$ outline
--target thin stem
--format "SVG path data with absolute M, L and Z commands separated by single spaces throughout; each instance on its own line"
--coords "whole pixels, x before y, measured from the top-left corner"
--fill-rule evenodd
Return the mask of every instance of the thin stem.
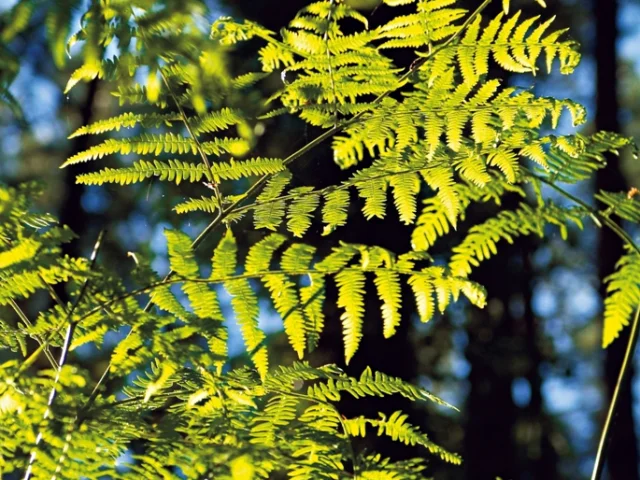
M 33 325 L 30 321 L 26 315 L 15 301 L 12 298 L 9 302 L 12 307 L 18 316 L 20 318 L 27 328 L 31 328 Z M 58 369 L 58 363 L 50 352 L 48 347 L 45 347 L 44 350 L 45 355 L 54 369 Z M 40 345 L 44 345 L 44 341 L 40 335 L 35 335 L 33 336 Z
M 638 246 L 627 232 L 626 232 L 615 222 L 598 210 L 592 207 L 579 198 L 573 195 L 546 178 L 536 175 L 528 169 L 522 168 L 527 172 L 529 176 L 536 179 L 549 186 L 565 197 L 584 208 L 586 210 L 598 221 L 606 225 L 625 243 L 631 247 L 636 253 L 640 254 L 640 246 Z
M 615 418 L 617 406 L 623 386 L 629 375 L 631 368 L 633 356 L 638 342 L 640 318 L 640 305 L 636 311 L 631 330 L 629 340 L 623 361 L 605 421 L 600 438 L 595 461 L 592 473 L 591 480 L 600 480 L 604 468 L 606 452 L 611 439 L 611 428 Z
M 630 337 L 614 391 L 600 437 L 595 461 L 592 473 L 591 480 L 600 480 L 604 467 L 606 451 L 611 439 L 611 429 L 615 416 L 621 390 L 631 370 L 633 357 L 638 342 L 640 318 L 640 305 L 636 311 L 631 328 Z M 551 181 L 537 175 L 529 173 L 533 177 L 549 186 L 567 198 L 578 204 L 590 213 L 594 218 L 609 227 L 618 237 L 638 254 L 640 255 L 640 248 L 633 240 L 627 232 L 608 216 L 593 208 L 577 197 L 566 191 Z
M 198 152 L 207 170 L 209 180 L 212 184 L 215 195 L 218 205 L 219 211 L 222 211 L 222 199 L 218 185 L 214 181 L 213 170 L 212 172 L 211 164 L 197 136 L 189 124 L 189 120 L 177 97 L 175 95 L 169 84 L 168 80 L 164 74 L 161 67 L 158 71 L 165 85 L 179 112 L 181 118 L 189 134 L 194 141 Z
M 32 449 L 27 469 L 25 473 L 24 480 L 29 480 L 31 477 L 33 466 L 37 457 L 37 449 L 43 437 L 43 433 L 42 426 L 51 413 L 52 408 L 58 393 L 57 388 L 60 378 L 62 370 L 65 364 L 74 333 L 78 322 L 72 319 L 72 315 L 78 305 L 83 299 L 91 279 L 87 278 L 82 285 L 79 295 L 66 316 L 65 321 L 68 325 L 63 345 L 58 362 L 58 368 L 56 374 L 49 396 L 47 407 L 44 412 L 40 429 L 36 438 L 34 448 Z M 99 234 L 90 259 L 90 270 L 92 270 L 95 264 L 105 231 L 103 229 Z M 41 348 L 46 350 L 46 343 L 42 342 Z

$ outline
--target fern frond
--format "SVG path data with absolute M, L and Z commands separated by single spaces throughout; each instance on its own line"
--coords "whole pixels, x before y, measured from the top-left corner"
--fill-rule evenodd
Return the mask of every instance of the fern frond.
M 348 268 L 336 274 L 336 283 L 338 287 L 338 306 L 345 309 L 340 318 L 342 322 L 345 348 L 345 361 L 348 364 L 358 348 L 363 334 L 362 332 L 364 312 L 364 293 L 365 275 L 360 269 Z
M 374 420 L 363 417 L 358 417 L 351 419 L 345 421 L 350 434 L 354 436 L 366 436 L 367 425 L 378 428 L 377 432 L 378 436 L 386 435 L 397 441 L 410 445 L 420 445 L 426 448 L 433 454 L 438 456 L 443 460 L 455 464 L 462 464 L 462 458 L 458 455 L 450 452 L 432 442 L 426 435 L 421 433 L 418 428 L 412 425 L 407 422 L 408 416 L 400 411 L 396 411 L 388 417 L 383 414 L 379 414 L 380 418 L 378 420 Z
M 521 11 L 507 18 L 502 11 L 498 16 L 491 20 L 487 26 L 480 29 L 482 20 L 480 16 L 471 24 L 461 42 L 445 49 L 455 52 L 459 68 L 466 83 L 474 85 L 480 77 L 488 72 L 488 62 L 490 55 L 504 70 L 520 73 L 532 72 L 535 76 L 537 72 L 536 65 L 542 53 L 545 52 L 547 71 L 551 73 L 553 61 L 557 58 L 560 64 L 560 71 L 563 75 L 572 73 L 580 61 L 580 55 L 575 42 L 568 40 L 562 41 L 558 40 L 567 30 L 563 29 L 548 33 L 555 16 L 541 23 L 538 16 L 520 20 Z M 448 53 L 446 63 L 453 64 L 453 54 Z M 435 63 L 439 60 L 435 58 L 431 63 Z
M 284 216 L 285 210 L 285 203 L 281 201 L 279 202 L 271 202 L 264 205 L 260 205 L 255 208 L 253 213 L 254 217 L 254 224 L 256 229 L 265 228 L 275 230 L 280 224 Z M 291 180 L 291 174 L 287 170 L 272 177 L 256 200 L 257 203 L 269 201 L 274 199 L 281 195 L 285 188 Z
M 224 282 L 225 288 L 232 297 L 231 303 L 247 349 L 255 366 L 263 379 L 266 377 L 268 369 L 268 359 L 266 346 L 262 345 L 265 335 L 258 326 L 258 318 L 260 311 L 257 296 L 247 279 L 237 279 Z M 213 267 L 211 279 L 227 277 L 235 273 L 236 265 L 237 245 L 230 229 L 227 232 L 215 250 L 213 260 Z
M 449 264 L 452 274 L 456 276 L 465 277 L 471 273 L 472 267 L 478 266 L 480 262 L 489 258 L 497 253 L 497 241 L 504 240 L 512 244 L 515 237 L 535 233 L 542 237 L 545 225 L 550 224 L 558 226 L 564 239 L 567 235 L 567 226 L 572 224 L 582 228 L 581 218 L 587 214 L 581 207 L 561 208 L 549 202 L 545 205 L 534 209 L 522 203 L 516 211 L 502 211 L 482 224 L 473 226 L 461 244 L 451 249 L 454 253 Z
M 459 27 L 453 23 L 463 17 L 468 11 L 458 8 L 445 8 L 455 2 L 449 1 L 438 1 L 436 2 L 418 2 L 417 13 L 395 17 L 386 24 L 379 28 L 379 38 L 385 41 L 379 47 L 384 49 L 391 48 L 407 48 L 418 49 L 443 39 L 456 32 Z M 393 2 L 394 5 L 411 2 Z
M 148 114 L 139 114 L 128 112 L 118 116 L 98 121 L 86 126 L 81 127 L 68 137 L 70 139 L 85 135 L 96 135 L 114 131 L 119 131 L 124 128 L 133 128 L 139 125 L 145 128 L 157 128 L 161 126 L 170 126 L 175 122 L 181 121 L 179 114 L 158 114 L 154 113 Z
M 539 143 L 545 147 L 548 170 L 539 172 L 553 180 L 565 183 L 575 183 L 590 178 L 593 173 L 606 165 L 605 154 L 609 153 L 617 155 L 619 150 L 632 143 L 630 138 L 610 132 L 598 132 L 589 136 L 579 134 L 559 137 L 553 136 L 547 136 L 540 139 Z
M 626 193 L 618 193 L 603 191 L 595 194 L 595 198 L 609 207 L 605 211 L 605 215 L 612 213 L 614 213 L 622 219 L 635 223 L 640 223 L 640 208 L 639 203 L 633 191 Z
M 170 264 L 171 268 L 176 274 L 186 278 L 199 278 L 199 269 L 195 259 L 192 246 L 191 241 L 187 235 L 181 232 L 172 230 L 167 230 L 165 234 L 167 241 Z M 203 284 L 187 282 L 182 288 L 191 303 L 195 313 L 202 318 L 208 318 L 221 321 L 223 319 L 216 293 Z
M 289 206 L 287 214 L 287 226 L 289 231 L 296 237 L 302 237 L 311 225 L 312 214 L 318 206 L 320 201 L 320 196 L 311 194 L 309 195 L 303 195 L 309 193 L 313 190 L 313 187 L 299 187 L 288 192 L 293 196 L 302 195 L 294 199 Z
M 409 173 L 391 177 L 389 182 L 393 189 L 394 203 L 400 215 L 401 221 L 405 224 L 412 224 L 416 215 L 416 197 L 420 190 L 420 181 L 418 175 L 414 173 Z
M 411 237 L 412 248 L 417 251 L 428 250 L 435 242 L 439 238 L 449 233 L 451 227 L 455 228 L 455 224 L 450 223 L 446 208 L 440 196 L 433 196 L 423 201 L 424 206 L 422 212 L 418 218 Z M 493 201 L 499 205 L 501 196 L 507 192 L 514 192 L 524 197 L 526 193 L 518 186 L 509 184 L 492 174 L 492 181 L 483 187 L 458 183 L 455 187 L 460 203 L 459 219 L 464 219 L 465 210 L 473 202 L 484 202 Z
M 640 259 L 637 252 L 629 250 L 621 258 L 616 265 L 616 270 L 604 280 L 607 286 L 607 296 L 604 302 L 604 319 L 602 345 L 605 349 L 616 339 L 624 327 L 628 325 L 633 314 L 640 304 Z
M 170 133 L 164 134 L 143 134 L 137 137 L 118 139 L 109 139 L 102 143 L 77 154 L 69 158 L 62 164 L 61 168 L 80 163 L 101 158 L 108 155 L 116 154 L 127 155 L 133 153 L 143 155 L 151 154 L 158 155 L 163 153 L 180 154 L 192 153 L 194 156 L 197 152 L 197 146 L 194 139 Z M 240 151 L 246 151 L 246 141 L 241 139 L 227 138 L 217 138 L 211 141 L 202 142 L 201 147 L 207 155 L 218 155 Z
M 323 235 L 327 235 L 334 231 L 338 227 L 346 224 L 348 216 L 349 194 L 348 190 L 344 189 L 336 189 L 324 195 L 325 202 L 322 209 L 322 220 L 325 225 L 323 232 Z
M 389 338 L 395 334 L 396 329 L 399 325 L 401 320 L 400 313 L 401 295 L 399 274 L 391 270 L 376 273 L 375 284 L 377 288 L 379 297 L 382 302 L 382 315 L 384 322 L 384 334 L 385 338 Z
M 286 275 L 266 275 L 263 279 L 273 301 L 276 309 L 283 319 L 285 332 L 292 347 L 297 354 L 299 359 L 303 358 L 306 342 L 306 321 L 304 315 L 304 311 L 300 309 L 300 300 L 294 284 Z

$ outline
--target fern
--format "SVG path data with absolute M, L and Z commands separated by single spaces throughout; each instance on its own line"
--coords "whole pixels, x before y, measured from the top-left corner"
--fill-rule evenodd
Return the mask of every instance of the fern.
M 63 168 L 108 157 L 108 166 L 77 176 L 78 183 L 133 185 L 152 179 L 178 184 L 203 183 L 212 195 L 186 197 L 173 209 L 180 214 L 199 212 L 212 219 L 195 240 L 178 230 L 166 230 L 169 275 L 158 277 L 143 254 L 132 253 L 130 279 L 98 260 L 63 256 L 61 247 L 75 237 L 51 215 L 36 212 L 30 204 L 41 189 L 30 183 L 16 188 L 0 186 L 0 305 L 12 314 L 0 320 L 0 348 L 15 351 L 0 366 L 0 469 L 11 477 L 28 468 L 27 476 L 69 478 L 108 476 L 150 478 L 175 476 L 176 466 L 186 478 L 421 478 L 426 465 L 420 460 L 397 461 L 357 450 L 354 438 L 374 434 L 419 447 L 456 465 L 461 457 L 437 445 L 399 412 L 345 419 L 338 408 L 342 397 L 395 396 L 451 407 L 430 392 L 368 368 L 356 379 L 334 365 L 313 366 L 303 360 L 321 341 L 330 289 L 336 286 L 346 364 L 353 360 L 363 341 L 367 290 L 377 293 L 383 335 L 391 338 L 413 310 L 426 323 L 461 298 L 481 309 L 488 300 L 484 288 L 470 279 L 474 268 L 499 252 L 503 242 L 558 227 L 563 238 L 586 217 L 607 223 L 612 215 L 634 224 L 640 221 L 636 192 L 599 192 L 600 211 L 563 192 L 558 183 L 583 183 L 606 164 L 606 156 L 632 144 L 632 139 L 610 133 L 558 135 L 555 130 L 565 114 L 576 127 L 586 122 L 586 109 L 571 100 L 537 96 L 533 90 L 505 86 L 489 75 L 490 62 L 509 72 L 539 74 L 541 62 L 569 75 L 580 61 L 577 45 L 551 26 L 553 20 L 507 12 L 487 21 L 481 15 L 458 8 L 455 0 L 383 0 L 388 7 L 403 7 L 402 13 L 379 26 L 343 1 L 322 0 L 308 4 L 278 34 L 253 22 L 219 18 L 205 35 L 206 9 L 196 0 L 137 1 L 90 3 L 68 45 L 80 45 L 82 61 L 67 81 L 67 92 L 81 82 L 101 78 L 124 110 L 79 128 L 69 136 L 107 136 L 63 162 Z M 640 302 L 638 257 L 630 247 L 607 282 L 603 344 L 611 344 Z M 385 218 L 391 209 L 411 232 L 410 250 L 399 254 L 377 246 L 341 242 L 340 228 L 352 221 L 358 196 L 365 219 Z M 324 133 L 283 159 L 261 157 L 254 148 L 275 117 L 287 115 L 319 128 Z M 56 363 L 48 348 L 75 349 L 126 329 L 129 333 L 113 350 L 108 368 L 96 386 L 87 368 Z M 329 139 L 334 163 L 350 171 L 347 179 L 320 187 L 294 181 L 295 161 Z M 285 339 L 300 361 L 278 366 L 270 357 L 271 339 L 260 327 L 261 299 L 268 297 L 283 322 Z M 63 9 L 42 10 L 55 62 L 61 64 L 72 15 L 81 4 L 69 0 Z M 500 201 L 513 192 L 519 196 L 517 207 L 470 226 L 462 222 L 473 204 Z M 23 34 L 36 10 L 33 0 L 21 0 L 8 14 L 12 20 L 0 35 L 5 43 Z M 228 310 L 219 298 L 222 287 L 230 296 L 230 306 L 243 338 L 247 358 L 228 358 Z M 8 89 L 20 63 L 7 47 L 0 52 L 0 99 L 18 110 Z M 255 48 L 256 71 L 234 72 L 226 58 L 238 54 L 237 43 L 249 41 L 241 55 Z M 226 229 L 213 251 L 209 274 L 205 275 L 196 250 L 223 225 Z M 43 289 L 54 301 L 31 321 L 19 306 Z M 426 252 L 454 229 L 461 229 L 458 245 L 434 261 Z M 302 241 L 317 221 L 330 247 L 321 251 Z M 407 69 L 391 61 L 391 49 L 410 49 L 417 58 Z M 123 457 L 140 440 L 146 441 L 124 472 L 110 460 Z M 576 208 L 548 200 L 543 182 L 579 204 Z M 104 388 L 110 374 L 126 385 L 117 397 Z M 53 368 L 32 368 L 43 351 Z M 263 80 L 271 96 L 265 99 L 252 87 Z M 70 302 L 58 299 L 53 285 L 65 286 Z M 267 233 L 249 232 L 244 216 L 251 211 L 254 228 Z M 411 293 L 416 307 L 404 304 L 403 288 Z M 118 52 L 105 59 L 108 44 Z M 71 324 L 68 339 L 60 331 Z
M 610 345 L 618 336 L 620 332 L 629 322 L 640 301 L 640 265 L 637 252 L 628 251 L 617 263 L 615 272 L 605 279 L 607 286 L 607 297 L 604 303 L 604 320 L 602 344 L 604 349 Z
M 576 207 L 569 209 L 559 208 L 550 202 L 536 210 L 523 203 L 517 211 L 502 211 L 496 216 L 479 225 L 472 227 L 468 235 L 459 246 L 452 248 L 453 254 L 450 264 L 450 268 L 453 274 L 463 277 L 468 275 L 473 267 L 497 253 L 497 242 L 501 239 L 513 244 L 513 237 L 535 233 L 543 237 L 545 224 L 558 225 L 563 238 L 567 238 L 567 225 L 573 224 L 582 228 L 581 218 L 587 214 L 582 208 Z
M 322 311 L 324 283 L 323 277 L 333 276 L 339 290 L 338 306 L 344 309 L 342 317 L 345 352 L 345 358 L 348 363 L 358 349 L 362 336 L 362 324 L 364 312 L 364 284 L 368 273 L 374 274 L 380 298 L 384 322 L 383 330 L 386 337 L 392 336 L 400 322 L 399 312 L 401 305 L 400 291 L 401 277 L 407 277 L 407 282 L 412 285 L 418 304 L 437 292 L 439 309 L 443 312 L 452 297 L 456 300 L 461 292 L 475 305 L 484 306 L 485 298 L 482 288 L 470 281 L 449 275 L 440 267 L 416 268 L 416 261 L 408 258 L 396 259 L 392 253 L 377 247 L 344 244 L 322 259 L 314 262 L 315 248 L 307 245 L 294 243 L 282 252 L 279 269 L 274 269 L 275 252 L 285 244 L 286 237 L 277 233 L 270 234 L 250 248 L 243 273 L 236 272 L 236 241 L 229 230 L 214 252 L 212 274 L 208 280 L 200 279 L 193 258 L 193 254 L 188 238 L 179 232 L 167 231 L 172 270 L 185 282 L 183 288 L 199 317 L 221 319 L 215 295 L 201 283 L 223 283 L 232 297 L 232 304 L 249 352 L 257 351 L 256 365 L 262 375 L 266 375 L 266 351 L 262 343 L 266 335 L 257 326 L 258 306 L 258 294 L 248 279 L 259 279 L 268 290 L 277 312 L 282 316 L 289 342 L 301 359 L 307 346 L 314 347 L 324 322 Z M 311 280 L 310 285 L 301 288 L 294 278 L 307 275 Z M 164 310 L 168 310 L 168 306 L 158 305 Z M 359 256 L 361 262 L 353 263 Z M 203 310 L 207 306 L 214 309 Z

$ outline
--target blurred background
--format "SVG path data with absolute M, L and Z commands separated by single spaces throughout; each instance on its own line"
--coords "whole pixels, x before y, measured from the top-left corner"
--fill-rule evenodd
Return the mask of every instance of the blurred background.
M 366 365 L 414 381 L 460 407 L 460 413 L 441 411 L 392 399 L 354 403 L 346 400 L 341 407 L 346 415 L 403 408 L 440 444 L 464 455 L 463 467 L 451 467 L 433 459 L 429 472 L 438 479 L 589 479 L 599 433 L 627 341 L 624 333 L 607 352 L 600 349 L 602 300 L 601 279 L 610 273 L 623 248 L 616 239 L 588 224 L 584 231 L 574 231 L 566 243 L 558 237 L 524 239 L 502 249 L 502 255 L 482 265 L 474 278 L 488 288 L 490 302 L 482 312 L 460 303 L 444 316 L 420 325 L 406 301 L 403 326 L 392 340 L 383 340 L 376 299 L 367 310 L 367 329 L 363 343 L 348 371 L 359 374 Z M 58 167 L 68 157 L 97 141 L 88 137 L 66 138 L 76 128 L 93 120 L 114 115 L 119 108 L 109 86 L 97 80 L 63 95 L 64 85 L 78 60 L 53 58 L 46 41 L 47 9 L 69 9 L 73 32 L 78 24 L 83 2 L 50 0 L 42 2 L 26 30 L 6 46 L 20 60 L 20 71 L 10 90 L 23 107 L 26 117 L 21 121 L 7 108 L 0 107 L 0 181 L 10 184 L 41 178 L 48 186 L 41 206 L 54 212 L 80 236 L 67 253 L 87 255 L 100 229 L 108 227 L 108 238 L 101 256 L 126 275 L 131 266 L 125 252 L 134 251 L 149 255 L 160 274 L 167 271 L 163 230 L 173 225 L 194 236 L 209 220 L 205 217 L 177 217 L 170 209 L 185 196 L 206 193 L 152 182 L 139 187 L 86 187 L 75 185 L 74 175 L 96 168 L 92 163 L 61 171 Z M 493 72 L 507 82 L 532 87 L 538 94 L 572 98 L 588 106 L 589 123 L 584 130 L 613 130 L 640 137 L 640 0 L 547 0 L 546 11 L 531 0 L 512 0 L 512 10 L 523 9 L 527 15 L 557 16 L 555 28 L 568 27 L 570 36 L 582 44 L 583 61 L 574 76 L 542 75 L 537 78 Z M 624 392 L 609 453 L 607 477 L 612 480 L 640 480 L 638 442 L 640 431 L 640 375 L 634 375 Z M 278 31 L 306 1 L 206 0 L 208 21 L 224 15 L 255 20 Z M 339 231 L 345 241 L 372 243 L 400 252 L 408 249 L 410 232 L 391 211 L 385 220 L 365 221 L 355 203 L 348 226 Z M 319 133 L 290 118 L 267 122 L 267 133 L 257 145 L 262 155 L 284 157 Z M 621 190 L 640 185 L 640 166 L 623 157 L 613 159 L 592 184 L 572 192 L 587 199 L 595 189 Z M 308 154 L 295 168 L 294 176 L 298 184 L 326 185 L 346 176 L 334 166 L 327 145 Z M 328 291 L 327 330 L 311 362 L 344 364 L 338 316 L 332 291 Z M 85 346 L 73 352 L 74 359 L 100 375 L 111 350 L 125 332 L 111 332 L 103 345 Z M 272 361 L 287 362 L 295 358 L 281 335 L 281 323 L 266 305 L 263 323 L 270 335 Z M 375 25 L 389 19 L 392 11 L 375 0 L 351 0 Z M 228 56 L 233 69 L 239 73 L 257 68 L 250 43 Z M 419 451 L 371 439 L 359 445 L 400 458 L 423 454 Z M 332 246 L 317 226 L 304 240 L 326 250 Z M 493 212 L 485 206 L 471 210 L 464 224 L 477 223 Z M 242 362 L 243 348 L 236 328 L 230 336 L 231 349 Z M 242 234 L 242 225 L 235 233 L 248 245 L 260 238 L 261 233 Z M 0 0 L 0 17 L 13 7 L 15 0 Z M 413 59 L 406 53 L 394 59 L 406 68 Z M 47 304 L 43 300 L 24 306 L 33 313 Z M 456 238 L 438 245 L 434 256 L 452 246 Z M 496 0 L 485 12 L 493 17 L 502 6 Z M 480 0 L 462 0 L 461 5 L 474 10 Z M 122 385 L 116 379 L 108 387 L 117 391 Z M 570 133 L 570 126 L 561 126 L 562 133 Z M 0 20 L 0 34 L 8 25 Z

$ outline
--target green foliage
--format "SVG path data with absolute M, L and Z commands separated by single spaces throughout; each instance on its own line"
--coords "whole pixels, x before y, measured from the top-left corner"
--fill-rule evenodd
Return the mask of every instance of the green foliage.
M 307 5 L 277 34 L 253 22 L 221 18 L 204 28 L 207 11 L 197 0 L 135 0 L 131 2 L 91 2 L 68 46 L 81 43 L 82 63 L 71 75 L 66 91 L 83 81 L 105 79 L 124 111 L 80 128 L 70 136 L 108 136 L 65 161 L 62 168 L 109 157 L 110 166 L 77 176 L 78 183 L 131 185 L 154 179 L 175 183 L 186 197 L 173 207 L 178 214 L 203 213 L 212 217 L 208 228 L 192 241 L 183 231 L 166 230 L 170 273 L 161 279 L 142 255 L 133 253 L 131 279 L 124 280 L 98 261 L 63 256 L 60 247 L 74 236 L 49 215 L 36 213 L 30 205 L 38 190 L 32 185 L 0 189 L 0 347 L 13 351 L 0 369 L 0 465 L 3 475 L 30 469 L 37 478 L 174 477 L 178 470 L 188 478 L 248 479 L 284 475 L 294 479 L 421 478 L 426 465 L 421 460 L 397 461 L 355 450 L 351 439 L 373 434 L 425 448 L 432 454 L 457 465 L 461 458 L 437 445 L 401 412 L 345 419 L 336 406 L 345 393 L 355 397 L 397 395 L 448 407 L 447 403 L 425 390 L 368 368 L 356 379 L 334 365 L 312 366 L 304 358 L 323 340 L 328 287 L 336 285 L 346 364 L 356 355 L 364 339 L 365 295 L 375 289 L 385 338 L 393 336 L 404 319 L 409 290 L 420 322 L 427 322 L 463 296 L 473 307 L 485 307 L 487 292 L 473 279 L 473 269 L 519 235 L 545 235 L 556 226 L 564 238 L 588 217 L 607 224 L 611 214 L 637 224 L 640 219 L 635 193 L 599 192 L 604 210 L 547 199 L 544 183 L 575 201 L 558 184 L 585 182 L 631 139 L 610 133 L 558 135 L 553 133 L 565 113 L 577 127 L 586 121 L 585 109 L 571 100 L 541 97 L 532 90 L 505 86 L 489 75 L 490 62 L 507 71 L 536 74 L 543 59 L 549 72 L 556 62 L 562 74 L 570 74 L 581 59 L 576 45 L 548 21 L 505 11 L 491 20 L 457 7 L 455 0 L 384 0 L 387 6 L 414 9 L 377 26 L 342 0 L 318 1 Z M 638 250 L 632 244 L 608 282 L 603 344 L 611 343 L 640 301 Z M 341 241 L 340 228 L 353 220 L 356 196 L 365 219 L 385 218 L 391 200 L 400 222 L 412 230 L 406 253 Z M 254 156 L 258 136 L 280 115 L 295 116 L 325 132 L 284 159 Z M 329 138 L 335 163 L 351 171 L 348 180 L 321 188 L 294 181 L 294 162 Z M 67 349 L 102 341 L 105 334 L 126 329 L 129 334 L 116 345 L 106 374 L 96 385 L 86 368 L 65 364 Z M 274 366 L 269 339 L 259 320 L 272 310 L 282 319 L 285 338 L 300 361 Z M 74 2 L 64 11 L 45 13 L 54 61 L 61 63 Z M 260 71 L 231 74 L 230 60 L 239 43 L 252 40 Z M 21 0 L 1 36 L 6 44 L 27 28 L 36 2 Z M 475 225 L 465 225 L 465 213 L 476 204 L 491 202 L 498 206 L 509 195 L 515 204 Z M 2 45 L 0 98 L 17 108 L 7 88 L 18 69 L 17 59 Z M 53 302 L 31 322 L 17 304 L 44 289 Z M 230 362 L 227 346 L 230 317 L 239 325 L 249 366 L 239 357 Z M 205 236 L 226 227 L 205 268 L 197 251 Z M 290 237 L 304 238 L 317 221 L 331 248 L 321 250 Z M 427 252 L 457 228 L 456 245 L 436 263 Z M 410 48 L 417 58 L 409 67 L 394 65 L 387 51 Z M 117 394 L 104 392 L 103 378 L 119 376 L 128 386 Z M 134 442 L 142 446 L 123 472 L 115 464 Z M 64 283 L 71 301 L 62 303 L 52 286 Z M 254 86 L 266 78 L 272 95 L 265 99 Z M 192 196 L 200 183 L 212 190 L 211 196 Z M 46 355 L 52 368 L 35 368 L 41 352 Z M 60 363 L 51 356 L 50 346 L 63 346 Z M 255 232 L 240 221 L 250 211 Z M 115 55 L 105 59 L 104 49 L 115 45 Z M 34 350 L 26 341 L 31 337 L 41 345 Z

